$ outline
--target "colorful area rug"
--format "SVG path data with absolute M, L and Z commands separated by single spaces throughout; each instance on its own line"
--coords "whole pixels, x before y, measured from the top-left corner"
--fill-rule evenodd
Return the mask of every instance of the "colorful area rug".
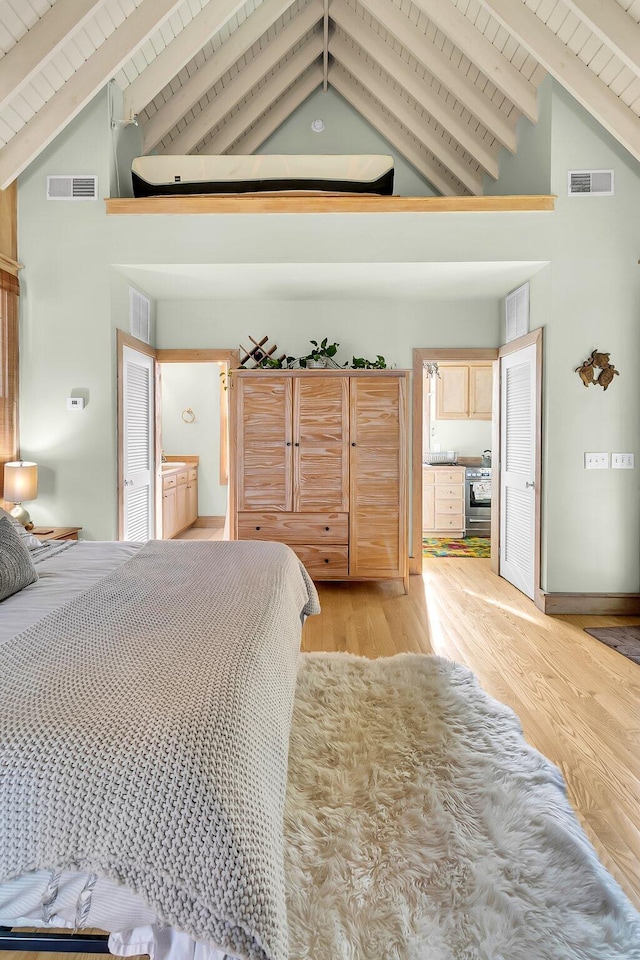
M 423 538 L 423 557 L 463 557 L 486 558 L 491 556 L 490 547 L 491 543 L 490 538 L 478 537 L 467 537 L 462 539 L 444 538 Z
M 585 632 L 596 638 L 634 662 L 640 664 L 640 625 L 631 626 L 600 628 L 585 628 Z

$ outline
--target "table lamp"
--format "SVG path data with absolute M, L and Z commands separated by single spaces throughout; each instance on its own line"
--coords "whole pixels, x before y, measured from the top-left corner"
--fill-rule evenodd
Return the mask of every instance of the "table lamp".
M 33 523 L 27 510 L 22 506 L 22 502 L 34 500 L 37 495 L 38 468 L 36 463 L 24 461 L 4 463 L 4 484 L 3 497 L 5 501 L 15 503 L 15 507 L 9 513 L 28 530 L 33 528 Z

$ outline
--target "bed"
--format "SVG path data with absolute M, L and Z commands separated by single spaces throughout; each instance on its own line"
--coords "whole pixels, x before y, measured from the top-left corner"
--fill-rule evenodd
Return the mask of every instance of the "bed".
M 375 194 L 388 196 L 393 194 L 394 164 L 393 157 L 386 155 L 274 155 L 224 156 L 189 155 L 183 156 L 153 155 L 135 158 L 132 165 L 132 180 L 134 197 L 194 194 L 223 194 L 280 192 Z
M 289 733 L 302 621 L 319 610 L 314 586 L 293 552 L 282 544 L 154 541 L 147 544 L 86 542 L 42 545 L 17 534 L 15 526 L 0 516 L 0 555 L 26 553 L 39 578 L 0 603 L 0 768 L 0 927 L 98 928 L 110 932 L 109 949 L 119 955 L 149 954 L 157 960 L 221 960 L 238 956 L 274 960 L 286 956 L 282 823 Z

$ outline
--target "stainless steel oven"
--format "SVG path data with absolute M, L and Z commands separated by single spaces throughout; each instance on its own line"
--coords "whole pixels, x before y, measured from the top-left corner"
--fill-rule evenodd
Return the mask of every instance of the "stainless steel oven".
M 466 536 L 489 536 L 491 532 L 491 498 L 492 468 L 482 467 L 466 467 L 465 472 L 465 518 Z

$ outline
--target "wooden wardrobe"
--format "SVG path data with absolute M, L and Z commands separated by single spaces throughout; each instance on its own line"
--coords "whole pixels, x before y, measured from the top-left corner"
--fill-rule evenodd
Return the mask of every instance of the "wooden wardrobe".
M 232 395 L 235 477 L 232 535 L 238 539 L 262 539 L 283 541 L 292 547 L 314 579 L 326 580 L 402 578 L 408 586 L 407 528 L 407 399 L 408 371 L 297 370 L 291 371 L 237 370 L 232 373 Z

